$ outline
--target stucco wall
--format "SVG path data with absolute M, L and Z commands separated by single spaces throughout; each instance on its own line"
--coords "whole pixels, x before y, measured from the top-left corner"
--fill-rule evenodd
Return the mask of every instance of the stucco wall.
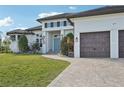
M 68 30 L 64 30 L 64 36 L 65 36 L 69 33 L 74 33 L 74 30 L 72 29 L 66 29 Z
M 10 47 L 11 51 L 16 53 L 19 52 L 18 44 L 17 41 L 12 41 L 14 42 L 11 41 Z
M 37 30 L 37 31 L 32 32 L 36 34 L 34 35 L 26 35 L 26 36 L 28 40 L 28 44 L 30 48 L 32 45 L 33 44 L 36 42 L 36 39 L 40 39 L 41 37 L 40 36 L 38 37 L 35 35 L 37 34 L 41 35 L 42 33 L 42 31 L 41 30 Z M 15 34 L 16 36 L 16 41 L 11 41 L 10 48 L 13 52 L 19 52 L 18 43 L 17 35 L 19 34 Z M 42 52 L 42 48 L 41 50 L 38 52 Z
M 42 31 L 52 31 L 66 29 L 73 29 L 73 25 L 72 27 L 69 22 L 68 23 L 67 19 L 63 18 L 64 19 L 58 19 L 52 20 L 42 21 Z M 67 26 L 61 26 L 61 25 L 60 23 L 60 27 L 54 27 L 44 28 L 44 24 L 47 23 L 54 22 L 58 22 L 58 21 L 62 22 L 63 21 L 67 21 Z
M 74 31 L 75 40 L 74 49 L 74 53 L 75 57 L 80 57 L 80 33 L 93 32 L 108 31 L 110 31 L 110 46 L 111 46 L 110 50 L 111 48 L 110 52 L 111 50 L 110 56 L 111 54 L 111 58 L 118 58 L 118 30 L 120 30 L 124 29 L 124 13 L 120 13 L 116 14 L 111 14 L 105 15 L 95 16 L 85 17 L 75 18 L 73 19 L 75 24 Z M 75 39 L 78 38 L 78 40 Z

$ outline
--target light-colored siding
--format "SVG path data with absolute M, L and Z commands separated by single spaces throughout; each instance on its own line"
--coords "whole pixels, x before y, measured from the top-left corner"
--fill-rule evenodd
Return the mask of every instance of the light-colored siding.
M 124 29 L 124 13 L 119 13 L 115 14 L 110 14 L 106 15 L 94 16 L 86 17 L 74 18 L 75 27 L 74 29 L 74 33 L 75 39 L 78 38 L 78 43 L 77 41 L 76 43 L 77 40 L 75 40 L 74 49 L 75 49 L 74 51 L 75 57 L 80 57 L 80 33 L 93 32 L 108 31 L 110 31 L 110 46 L 111 52 L 110 54 L 111 58 L 118 58 L 118 30 L 120 30 Z

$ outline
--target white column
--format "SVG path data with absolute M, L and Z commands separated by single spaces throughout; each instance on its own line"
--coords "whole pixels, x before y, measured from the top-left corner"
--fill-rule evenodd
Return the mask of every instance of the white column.
M 49 42 L 50 44 L 49 40 L 50 36 L 49 38 L 49 32 L 47 30 L 46 35 L 46 53 L 50 52 L 49 51 Z
M 47 38 L 46 31 L 43 31 L 42 33 L 43 39 L 42 52 L 43 54 L 47 53 L 47 48 L 45 47 L 47 47 L 46 43 L 47 45 L 47 39 L 46 41 Z
M 74 32 L 74 57 L 76 58 L 80 58 L 80 33 L 76 32 L 75 34 Z
M 64 36 L 64 30 L 62 29 L 60 33 L 60 39 L 61 41 Z
M 16 44 L 15 45 L 16 47 L 14 51 L 19 52 L 18 40 L 18 35 L 15 35 Z
M 118 58 L 119 56 L 119 49 L 118 36 L 118 30 L 116 29 L 114 29 L 110 31 L 110 57 L 113 58 Z

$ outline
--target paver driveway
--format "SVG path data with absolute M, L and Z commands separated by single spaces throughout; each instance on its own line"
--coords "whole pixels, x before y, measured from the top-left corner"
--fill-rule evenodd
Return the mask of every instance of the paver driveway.
M 67 58 L 61 58 L 62 59 L 67 60 L 71 62 L 71 65 L 64 71 L 50 84 L 49 83 L 49 87 L 105 87 L 103 86 L 116 87 L 123 86 L 124 88 L 124 59 L 104 59 L 86 58 L 78 58 L 80 59 L 73 58 L 75 59 Z M 56 58 L 58 57 L 53 57 Z M 60 60 L 60 56 L 59 58 Z

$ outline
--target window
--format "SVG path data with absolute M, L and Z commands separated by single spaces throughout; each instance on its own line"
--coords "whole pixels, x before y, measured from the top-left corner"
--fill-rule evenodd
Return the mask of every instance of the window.
M 53 22 L 51 22 L 50 25 L 50 27 L 53 27 Z
M 11 35 L 10 37 L 12 41 L 15 41 L 16 39 L 15 35 Z
M 57 27 L 60 27 L 60 22 L 57 22 Z
M 40 39 L 40 47 L 42 47 L 42 39 Z
M 49 27 L 48 26 L 47 22 L 46 24 L 45 22 L 45 28 Z
M 67 26 L 67 21 L 63 21 L 63 26 Z
M 42 34 L 39 36 L 42 37 Z
M 20 39 L 20 35 L 18 35 L 18 41 Z
M 39 34 L 36 34 L 37 37 L 39 37 Z
M 36 39 L 36 43 L 39 43 L 39 39 Z

